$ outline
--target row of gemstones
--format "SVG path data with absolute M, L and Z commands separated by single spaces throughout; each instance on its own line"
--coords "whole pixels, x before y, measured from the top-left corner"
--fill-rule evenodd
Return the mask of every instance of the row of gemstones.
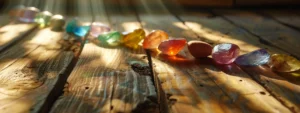
M 72 19 L 72 20 L 68 22 L 65 29 L 67 33 L 74 35 L 79 39 L 83 38 L 88 32 L 90 36 L 96 38 L 102 44 L 110 46 L 117 46 L 121 44 L 125 46 L 133 49 L 137 49 L 139 47 L 139 43 L 143 40 L 142 45 L 144 49 L 154 50 L 155 51 L 159 50 L 163 54 L 172 56 L 178 54 L 187 44 L 188 49 L 192 56 L 196 58 L 200 58 L 207 57 L 211 54 L 214 61 L 219 64 L 230 64 L 234 62 L 239 65 L 244 66 L 256 66 L 268 64 L 273 70 L 280 72 L 291 72 L 295 71 L 300 70 L 300 61 L 295 58 L 288 55 L 282 54 L 276 54 L 270 55 L 265 49 L 261 49 L 239 56 L 239 52 L 240 48 L 236 45 L 231 43 L 226 43 L 220 44 L 213 46 L 205 42 L 199 41 L 191 41 L 187 42 L 185 38 L 169 38 L 169 35 L 165 32 L 161 30 L 155 30 L 146 36 L 145 30 L 141 29 L 137 29 L 132 32 L 128 33 L 122 33 L 118 31 L 111 31 L 110 27 L 104 24 L 96 22 L 92 23 L 92 25 L 85 25 L 76 19 Z M 12 11 L 13 16 L 18 18 L 21 22 L 35 22 L 42 26 L 46 26 L 50 24 L 53 29 L 60 29 L 64 25 L 64 21 L 63 17 L 52 16 L 50 12 L 45 11 L 40 13 L 38 9 L 31 7 L 27 8 L 19 8 Z

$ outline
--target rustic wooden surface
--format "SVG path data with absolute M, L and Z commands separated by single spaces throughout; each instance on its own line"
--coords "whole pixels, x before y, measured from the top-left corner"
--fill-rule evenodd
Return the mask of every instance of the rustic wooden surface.
M 276 73 L 267 66 L 247 67 L 242 67 L 235 64 L 225 65 L 219 65 L 214 63 L 211 57 L 200 59 L 193 59 L 186 47 L 177 56 L 165 56 L 152 51 L 149 56 L 141 47 L 134 51 L 123 46 L 113 47 L 108 47 L 91 40 L 85 41 L 91 37 L 86 37 L 81 41 L 75 41 L 64 32 L 54 32 L 47 28 L 41 29 L 32 24 L 23 24 L 1 20 L 0 37 L 0 113 L 25 112 L 50 112 L 54 113 L 93 112 L 159 112 L 163 113 L 170 112 L 183 113 L 214 112 L 218 113 L 225 112 L 262 112 L 271 113 L 275 112 L 294 113 L 300 112 L 300 86 L 299 77 L 292 75 L 299 74 L 299 71 L 294 73 Z M 92 0 L 86 1 L 52 0 L 46 0 L 44 4 L 37 0 L 30 0 L 26 2 L 22 0 L 16 0 L 15 4 L 22 4 L 28 6 L 35 6 L 41 9 L 68 16 L 68 20 L 74 16 L 88 24 L 95 22 L 101 22 L 110 26 L 116 31 L 131 31 L 138 28 L 143 28 L 148 33 L 157 28 L 168 32 L 170 36 L 186 38 L 188 40 L 201 40 L 215 45 L 221 43 L 233 43 L 241 46 L 241 55 L 260 48 L 265 48 L 271 53 L 289 54 L 299 58 L 299 41 L 299 10 L 232 10 L 226 9 L 200 10 L 189 12 L 179 12 L 184 10 L 173 8 L 178 6 L 167 7 L 164 5 L 165 1 L 155 0 L 148 2 L 144 0 L 131 0 L 127 1 L 119 0 Z M 140 65 L 147 68 L 137 71 L 135 65 Z M 141 4 L 137 7 L 131 7 L 130 4 Z M 7 14 L 2 13 L 4 19 L 8 19 Z M 150 72 L 153 67 L 153 74 Z

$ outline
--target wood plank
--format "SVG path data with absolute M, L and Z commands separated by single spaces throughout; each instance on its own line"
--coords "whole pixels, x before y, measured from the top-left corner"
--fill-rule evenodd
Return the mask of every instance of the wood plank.
M 21 54 L 24 52 L 23 55 L 15 54 L 10 54 L 5 56 L 6 59 L 2 59 L 1 65 L 5 65 L 5 67 L 1 69 L 0 76 L 0 88 L 1 94 L 0 111 L 4 113 L 19 112 L 26 112 L 39 110 L 40 106 L 43 104 L 45 99 L 56 83 L 59 76 L 69 64 L 73 57 L 73 53 L 69 51 L 63 51 L 59 48 L 60 44 L 56 42 L 62 38 L 62 32 L 58 32 L 60 33 L 50 31 L 50 29 L 46 29 L 39 31 L 39 35 L 36 36 L 33 40 L 25 41 L 21 44 L 23 48 L 15 47 L 3 52 L 5 53 L 16 52 Z M 20 49 L 24 49 L 20 53 Z M 24 54 L 27 53 L 25 56 Z
M 300 4 L 300 2 L 297 0 L 235 0 L 235 5 L 238 6 L 249 6 L 253 5 L 251 6 L 257 5 L 255 6 L 260 5 L 293 5 Z
M 157 104 L 151 99 L 156 97 L 155 89 L 150 76 L 141 74 L 136 72 L 131 68 L 131 64 L 136 63 L 140 63 L 143 65 L 147 65 L 145 60 L 145 55 L 142 49 L 134 50 L 130 50 L 123 47 L 109 48 L 91 43 L 86 43 L 84 47 L 78 61 L 73 71 L 68 79 L 68 85 L 65 90 L 65 92 L 55 104 L 51 112 L 55 113 L 64 112 L 141 112 L 140 109 L 144 112 L 157 112 Z M 100 1 L 92 0 L 93 7 L 95 16 L 95 21 L 97 21 L 108 24 L 115 30 L 120 31 L 131 31 L 141 26 L 134 15 L 125 13 L 119 14 L 110 11 L 109 6 L 104 9 L 104 4 L 111 1 Z M 115 6 L 112 8 L 123 8 L 119 6 Z
M 45 103 L 50 93 L 58 82 L 59 77 L 64 76 L 65 70 L 72 60 L 74 55 L 72 51 L 64 50 L 62 43 L 60 42 L 63 38 L 64 34 L 63 32 L 52 32 L 49 27 L 44 29 L 37 29 L 28 35 L 18 42 L 13 46 L 3 51 L 0 55 L 1 59 L 0 61 L 1 65 L 0 78 L 0 112 L 3 113 L 31 112 L 38 112 Z M 22 24 L 18 26 L 18 27 L 22 27 Z M 15 27 L 16 28 L 12 30 L 19 29 Z M 25 28 L 27 27 L 23 25 Z M 26 25 L 31 26 L 33 25 Z
M 300 10 L 286 10 L 280 9 L 282 10 L 265 10 L 261 11 L 262 13 L 271 17 L 277 21 L 283 24 L 299 30 L 300 28 L 300 15 L 296 13 L 300 12 L 298 11 Z
M 269 46 L 273 46 L 273 48 L 277 48 L 298 58 L 300 58 L 300 52 L 295 48 L 300 48 L 299 44 L 300 40 L 299 38 L 297 38 L 300 34 L 300 32 L 283 25 L 271 19 L 260 16 L 258 14 L 247 11 L 234 10 L 219 10 L 214 12 L 223 16 L 231 22 L 252 34 L 257 36 L 256 37 L 262 42 L 269 45 Z
M 169 101 L 170 112 L 292 112 L 284 106 L 277 100 L 271 96 L 262 95 L 260 92 L 267 92 L 267 90 L 253 80 L 248 75 L 235 65 L 230 65 L 228 68 L 215 65 L 210 58 L 197 60 L 191 57 L 186 47 L 179 55 L 170 57 L 162 55 L 153 56 L 154 67 L 156 74 L 159 78 L 163 88 L 166 94 L 169 95 L 168 101 Z M 144 28 L 149 30 L 160 29 L 169 32 L 171 36 L 184 37 L 188 40 L 199 40 L 196 34 L 173 16 L 166 12 L 160 15 L 149 11 L 145 13 L 139 13 L 139 17 L 144 24 Z M 209 29 L 211 38 L 219 38 L 223 37 L 220 32 L 212 33 L 214 31 Z M 204 28 L 199 28 L 204 34 L 208 29 Z M 144 7 L 151 9 L 145 2 Z M 162 8 L 164 7 L 157 6 L 154 8 Z M 145 10 L 144 8 L 139 10 Z M 193 27 L 199 27 L 198 25 Z M 214 40 L 210 41 L 214 43 Z
M 0 51 L 1 51 L 11 45 L 25 36 L 32 31 L 37 27 L 35 24 L 9 24 L 11 25 L 7 25 L 0 28 Z

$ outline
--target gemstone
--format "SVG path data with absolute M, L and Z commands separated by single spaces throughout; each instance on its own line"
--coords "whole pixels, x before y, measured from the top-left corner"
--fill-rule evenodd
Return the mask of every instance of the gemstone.
M 33 7 L 29 7 L 25 8 L 25 9 L 21 11 L 19 19 L 19 21 L 27 23 L 31 23 L 34 22 L 34 19 L 37 13 L 39 13 L 39 10 L 37 8 Z
M 105 33 L 105 32 L 109 32 L 111 30 L 110 27 L 109 27 L 106 25 L 101 23 L 95 22 L 91 25 L 91 29 L 89 34 L 94 37 L 98 37 L 99 35 Z
M 78 25 L 77 26 L 78 20 L 77 19 L 73 19 L 67 23 L 66 28 L 67 29 L 65 29 L 67 33 L 72 33 L 73 32 L 73 28 L 74 30 Z
M 39 24 L 41 26 L 39 27 L 44 27 L 49 25 L 51 17 L 52 17 L 52 14 L 50 12 L 46 11 L 38 13 L 35 17 L 35 22 Z
M 253 51 L 249 53 L 242 55 L 236 58 L 235 63 L 239 65 L 246 66 L 255 66 L 267 64 L 269 60 L 270 56 L 270 54 L 266 51 L 268 50 L 262 49 L 258 49 L 260 50 Z
M 196 57 L 194 58 L 199 58 L 206 57 L 210 55 L 211 55 L 213 47 L 209 44 L 205 42 L 201 41 L 189 41 L 188 44 L 188 49 L 192 56 Z
M 160 53 L 168 55 L 172 56 L 178 54 L 183 48 L 186 44 L 187 40 L 186 42 L 186 39 L 182 38 L 177 38 L 175 39 L 171 39 L 161 42 L 159 46 L 158 45 L 158 49 L 162 52 Z
M 157 49 L 160 43 L 163 41 L 167 40 L 169 37 L 167 33 L 161 30 L 156 30 L 154 31 L 153 31 L 148 35 L 147 36 L 144 40 L 143 43 L 143 48 L 148 49 Z
M 63 16 L 61 15 L 56 15 L 52 16 L 52 17 L 50 21 L 50 24 L 51 30 L 57 31 L 61 31 L 62 30 L 65 23 L 65 20 Z
M 219 64 L 229 64 L 233 62 L 237 58 L 239 54 L 239 50 L 240 50 L 238 46 L 234 44 L 229 43 L 225 43 L 223 44 L 219 44 L 214 47 L 212 53 L 212 57 L 215 62 Z
M 282 54 L 273 54 L 270 59 L 269 65 L 274 71 L 283 72 L 291 72 L 295 71 L 300 70 L 300 61 L 295 58 L 288 55 Z
M 76 26 L 73 30 L 74 35 L 78 37 L 84 37 L 87 33 L 88 32 L 90 27 L 88 26 Z
M 98 40 L 103 44 L 111 46 L 116 46 L 120 44 L 120 40 L 123 35 L 119 32 L 118 31 L 115 31 L 111 32 L 107 32 L 98 36 Z
M 19 5 L 15 7 L 10 10 L 9 13 L 10 17 L 14 18 L 19 17 L 20 17 L 20 16 L 22 12 L 25 8 L 25 6 L 23 5 Z
M 140 41 L 144 39 L 145 37 L 145 31 L 142 29 L 137 29 L 132 32 L 125 35 L 122 39 L 122 43 L 126 46 L 133 49 L 137 49 L 139 46 Z

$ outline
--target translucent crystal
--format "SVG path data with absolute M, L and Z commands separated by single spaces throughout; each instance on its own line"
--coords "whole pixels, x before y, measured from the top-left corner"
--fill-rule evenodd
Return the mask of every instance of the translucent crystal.
M 239 50 L 240 50 L 238 46 L 234 44 L 229 43 L 225 43 L 223 44 L 219 44 L 214 47 L 212 53 L 212 57 L 216 63 L 221 64 L 229 64 L 233 62 L 237 58 L 239 54 Z
M 109 32 L 111 30 L 110 27 L 109 27 L 106 25 L 98 22 L 94 22 L 91 26 L 91 29 L 89 34 L 94 37 L 98 37 L 101 33 L 102 34 L 106 32 Z
M 20 12 L 20 14 L 19 21 L 23 22 L 30 23 L 34 22 L 34 19 L 37 13 L 39 13 L 39 10 L 37 8 L 33 7 L 28 7 L 26 8 Z
M 300 61 L 295 58 L 288 55 L 282 54 L 273 54 L 270 59 L 269 65 L 274 71 L 283 72 L 291 72 L 296 71 L 300 69 Z
M 141 41 L 142 40 L 145 38 L 145 31 L 142 29 L 137 29 L 132 32 L 125 35 L 122 39 L 122 43 L 126 46 L 133 49 L 137 49 L 139 46 L 139 44 Z
M 52 16 L 52 14 L 50 12 L 46 11 L 38 13 L 35 17 L 35 22 L 39 24 L 41 26 L 39 27 L 44 27 L 49 25 L 50 24 L 50 20 Z
M 239 56 L 235 61 L 235 63 L 239 65 L 248 66 L 255 66 L 267 64 L 269 60 L 270 56 L 270 54 L 264 49 L 260 49 L 255 51 Z
M 109 32 L 102 34 L 98 36 L 98 40 L 103 44 L 111 46 L 116 46 L 120 44 L 120 40 L 122 36 L 122 35 L 121 33 L 117 31 L 112 31 L 114 32 Z
M 168 55 L 172 56 L 177 54 L 183 49 L 186 44 L 187 40 L 186 42 L 186 39 L 182 38 L 178 38 L 174 39 L 171 39 L 164 41 L 161 43 L 160 44 L 158 47 L 158 49 L 162 52 L 160 53 Z
M 154 31 L 153 31 L 148 35 L 147 36 L 144 40 L 143 43 L 143 48 L 148 49 L 157 49 L 159 45 L 162 41 L 167 40 L 169 37 L 167 33 L 161 30 L 156 30 Z

